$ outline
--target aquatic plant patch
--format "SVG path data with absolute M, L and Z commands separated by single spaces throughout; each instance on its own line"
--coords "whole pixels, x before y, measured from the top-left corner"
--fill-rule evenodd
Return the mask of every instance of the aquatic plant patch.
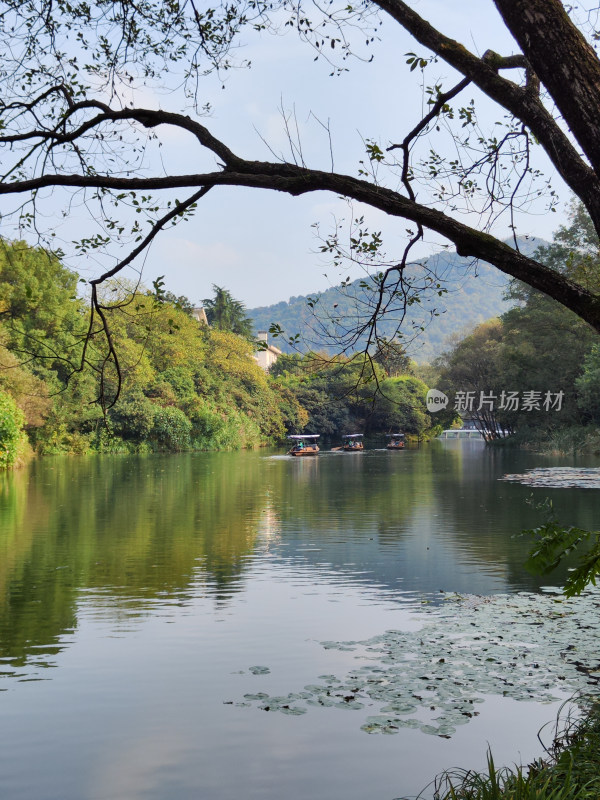
M 549 468 L 536 468 L 521 474 L 507 474 L 498 480 L 518 482 L 522 484 L 536 487 L 555 488 L 575 488 L 600 489 L 600 469 L 594 468 L 553 467 Z
M 549 703 L 563 699 L 577 692 L 596 692 L 600 676 L 600 638 L 598 634 L 600 591 L 594 589 L 577 598 L 566 598 L 553 589 L 541 594 L 524 593 L 486 597 L 448 595 L 443 607 L 423 610 L 417 617 L 424 625 L 417 631 L 389 630 L 366 641 L 320 642 L 324 648 L 354 652 L 357 665 L 345 675 L 322 674 L 312 683 L 286 695 L 271 696 L 267 692 L 249 693 L 236 706 L 255 705 L 264 710 L 295 714 L 304 714 L 312 707 L 328 707 L 349 711 L 374 707 L 375 713 L 367 717 L 360 728 L 367 733 L 396 734 L 403 728 L 415 728 L 424 733 L 449 738 L 458 729 L 479 714 L 478 708 L 486 696 L 499 695 L 521 701 Z

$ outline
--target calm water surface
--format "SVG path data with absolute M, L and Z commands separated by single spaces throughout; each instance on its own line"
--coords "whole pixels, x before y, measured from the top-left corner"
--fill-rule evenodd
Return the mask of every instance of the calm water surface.
M 442 592 L 497 593 L 538 590 L 540 584 L 521 568 L 528 545 L 511 535 L 541 521 L 525 499 L 552 497 L 560 517 L 588 528 L 600 517 L 600 494 L 592 490 L 544 490 L 498 481 L 499 476 L 537 466 L 572 465 L 572 460 L 491 451 L 477 442 L 449 442 L 401 452 L 324 453 L 315 459 L 293 459 L 268 453 L 200 454 L 157 457 L 47 458 L 0 480 L 0 797 L 10 800 L 282 800 L 385 800 L 417 793 L 445 766 L 482 767 L 489 741 L 498 760 L 508 763 L 538 755 L 537 730 L 555 714 L 552 707 L 494 697 L 481 706 L 481 714 L 447 741 L 408 729 L 395 736 L 369 736 L 359 729 L 368 712 L 318 708 L 298 718 L 234 705 L 247 693 L 287 694 L 315 681 L 320 674 L 342 673 L 354 666 L 354 653 L 323 649 L 323 640 L 365 639 L 391 628 L 418 629 L 424 612 L 443 600 Z M 253 675 L 252 665 L 269 666 L 270 674 Z

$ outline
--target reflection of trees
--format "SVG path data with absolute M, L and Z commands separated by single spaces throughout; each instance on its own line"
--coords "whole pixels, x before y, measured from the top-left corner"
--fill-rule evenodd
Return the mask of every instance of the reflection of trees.
M 49 564 L 46 557 L 39 565 L 33 555 L 36 536 L 45 530 L 49 512 L 48 504 L 37 487 L 29 486 L 24 469 L 13 474 L 0 476 L 0 598 L 4 598 L 0 605 L 0 656 L 10 658 L 13 666 L 21 666 L 26 660 L 26 656 L 39 644 L 44 645 L 45 654 L 54 653 L 61 634 L 74 627 L 75 617 L 73 609 L 71 579 L 56 563 Z
M 284 495 L 280 504 L 282 535 L 286 542 L 286 555 L 320 571 L 324 568 L 329 576 L 333 570 L 343 581 L 359 582 L 377 587 L 398 589 L 398 581 L 411 566 L 401 559 L 400 553 L 405 541 L 411 537 L 410 522 L 419 509 L 426 512 L 434 505 L 431 464 L 421 452 L 408 450 L 399 453 L 385 451 L 354 453 L 324 454 L 313 469 L 313 480 L 308 480 L 303 465 L 291 464 L 281 485 Z
M 316 459 L 265 459 L 261 453 L 228 453 L 124 458 L 46 459 L 0 480 L 0 656 L 16 665 L 60 648 L 63 636 L 77 626 L 77 603 L 86 591 L 96 607 L 106 602 L 110 615 L 143 613 L 158 603 L 209 594 L 219 605 L 241 590 L 257 544 L 314 571 L 324 567 L 329 580 L 356 581 L 378 588 L 422 592 L 441 588 L 489 592 L 489 575 L 497 575 L 500 588 L 535 588 L 539 583 L 522 569 L 529 543 L 511 538 L 513 533 L 538 522 L 537 513 L 524 503 L 532 488 L 497 481 L 498 476 L 540 464 L 533 456 L 472 447 L 456 441 L 398 453 L 324 454 Z M 580 492 L 555 492 L 557 511 L 583 527 L 593 527 L 593 498 Z M 280 537 L 287 547 L 277 551 Z
M 175 596 L 184 601 L 192 580 L 205 582 L 212 596 L 224 598 L 239 589 L 239 579 L 245 568 L 245 558 L 252 550 L 265 500 L 265 491 L 255 457 L 238 458 L 235 454 L 210 454 L 199 456 L 97 459 L 50 459 L 33 464 L 28 472 L 6 476 L 1 488 L 2 525 L 0 529 L 0 598 L 0 655 L 20 663 L 40 645 L 47 653 L 76 622 L 76 605 L 80 589 L 97 589 L 110 595 L 111 608 L 143 609 L 151 599 Z
M 350 578 L 360 573 L 362 581 L 388 589 L 424 592 L 444 589 L 468 592 L 490 592 L 492 585 L 505 592 L 515 588 L 536 590 L 541 582 L 522 567 L 531 543 L 512 535 L 540 523 L 540 514 L 524 502 L 531 495 L 531 488 L 497 481 L 504 474 L 527 468 L 540 461 L 535 455 L 484 447 L 481 442 L 434 442 L 417 452 L 338 455 L 320 460 L 318 479 L 307 483 L 303 474 L 290 470 L 283 485 L 288 496 L 294 496 L 294 504 L 281 504 L 283 534 L 289 544 L 295 540 L 298 548 L 285 550 L 314 566 L 328 566 Z M 577 518 L 579 525 L 591 527 L 593 512 L 592 497 L 585 496 L 587 511 L 573 492 L 557 498 L 566 518 Z M 306 549 L 305 544 L 314 540 L 315 549 Z M 552 581 L 563 580 L 559 574 Z
M 298 459 L 285 474 L 281 486 L 284 496 L 293 498 L 293 503 L 282 503 L 281 512 L 282 524 L 292 527 L 296 520 L 303 536 L 319 536 L 338 531 L 360 533 L 377 531 L 377 525 L 383 523 L 392 526 L 409 518 L 415 505 L 431 502 L 431 466 L 419 458 L 412 459 L 410 453 L 365 452 L 325 454 L 318 459 Z
M 550 466 L 552 462 L 539 455 L 502 448 L 485 448 L 485 458 L 479 457 L 480 443 L 457 442 L 433 443 L 432 456 L 437 460 L 443 453 L 455 463 L 456 490 L 444 493 L 444 513 L 452 527 L 454 542 L 463 552 L 482 563 L 504 568 L 507 588 L 516 587 L 532 591 L 549 582 L 561 584 L 572 561 L 564 564 L 549 578 L 540 578 L 531 575 L 523 566 L 533 541 L 517 536 L 522 530 L 539 526 L 543 520 L 542 514 L 530 504 L 531 497 L 537 503 L 550 496 L 559 518 L 571 520 L 577 526 L 593 528 L 597 517 L 593 494 L 584 490 L 572 491 L 546 489 L 533 491 L 531 487 L 499 480 L 503 475 L 527 470 L 536 466 Z

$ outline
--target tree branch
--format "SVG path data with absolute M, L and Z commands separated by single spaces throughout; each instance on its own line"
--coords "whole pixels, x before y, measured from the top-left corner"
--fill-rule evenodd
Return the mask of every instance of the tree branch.
M 596 53 L 570 19 L 560 0 L 495 0 L 495 4 L 508 28 L 522 49 L 528 61 L 548 91 L 596 173 L 596 179 L 600 174 L 600 127 L 598 123 L 598 99 L 600 92 L 600 62 Z M 548 52 L 552 52 L 552 59 L 548 59 Z
M 49 187 L 99 188 L 121 190 L 159 190 L 202 186 L 202 193 L 215 186 L 240 186 L 280 191 L 295 196 L 317 191 L 328 191 L 364 203 L 389 215 L 410 220 L 444 236 L 455 245 L 459 255 L 483 259 L 507 274 L 523 281 L 552 297 L 571 309 L 600 332 L 600 298 L 564 276 L 517 252 L 491 235 L 464 224 L 435 209 L 423 205 L 394 191 L 351 176 L 309 169 L 290 164 L 248 161 L 233 156 L 236 169 L 228 168 L 219 172 L 151 178 L 124 178 L 96 175 L 47 175 L 31 180 L 0 185 L 0 194 L 22 193 Z
M 495 66 L 474 55 L 458 42 L 444 35 L 416 13 L 402 0 L 376 0 L 378 6 L 384 10 L 421 43 L 470 80 L 491 99 L 499 104 L 525 124 L 540 143 L 564 181 L 585 204 L 600 236 L 600 177 L 584 160 L 535 93 L 500 76 Z M 519 41 L 524 53 L 536 73 L 546 85 L 544 72 L 553 70 L 557 58 L 548 59 L 548 22 L 531 23 L 528 35 L 542 52 L 533 54 L 532 48 Z M 508 15 L 508 8 L 514 8 L 514 30 L 520 29 L 522 10 L 529 5 L 538 7 L 546 5 L 546 0 L 494 0 L 501 11 Z M 556 79 L 552 84 L 556 87 L 551 93 L 556 102 L 555 94 L 561 88 L 563 94 L 570 94 L 570 85 L 563 75 L 562 84 Z M 548 5 L 563 7 L 558 0 L 549 0 Z M 598 86 L 591 108 L 597 109 Z M 540 70 L 543 60 L 551 66 L 546 70 Z M 600 137 L 597 116 L 594 124 Z M 600 145 L 595 152 L 600 159 Z

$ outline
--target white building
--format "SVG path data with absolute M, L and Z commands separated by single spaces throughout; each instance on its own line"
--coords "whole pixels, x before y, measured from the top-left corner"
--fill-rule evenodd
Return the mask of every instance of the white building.
M 268 343 L 268 333 L 265 331 L 257 331 L 257 340 L 267 343 L 266 349 L 262 349 L 255 352 L 253 356 L 260 367 L 266 371 L 276 362 L 282 351 L 276 347 Z
M 203 307 L 192 308 L 192 317 L 196 319 L 199 322 L 203 324 L 208 325 L 206 313 Z

